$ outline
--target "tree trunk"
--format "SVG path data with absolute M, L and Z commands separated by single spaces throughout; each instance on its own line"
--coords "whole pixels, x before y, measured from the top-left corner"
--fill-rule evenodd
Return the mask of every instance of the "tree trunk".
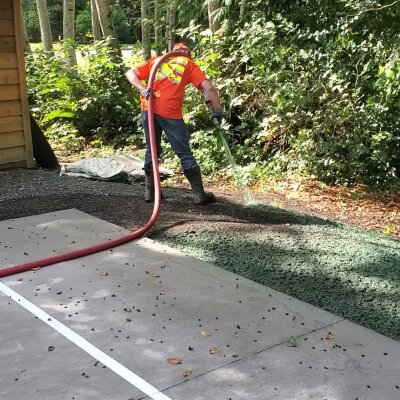
M 101 40 L 102 36 L 101 28 L 98 14 L 95 0 L 91 0 L 91 11 L 92 25 L 92 29 L 93 37 L 95 42 Z
M 176 36 L 175 32 L 176 24 L 176 2 L 175 0 L 171 0 L 171 1 L 167 7 L 168 7 L 167 16 L 167 27 L 168 25 L 167 33 L 167 37 L 166 37 L 168 45 L 168 49 L 170 52 L 173 48 L 176 42 Z
M 65 53 L 66 53 L 68 65 L 71 66 L 77 65 L 76 55 L 75 48 L 75 31 L 74 27 L 75 17 L 75 0 L 64 0 L 63 15 L 63 44 Z
M 22 6 L 22 2 L 21 4 L 21 8 L 20 12 L 22 17 L 21 20 L 23 30 L 24 38 L 24 49 L 25 53 L 31 53 L 31 49 L 28 37 L 26 25 L 24 20 Z
M 145 60 L 151 58 L 151 31 L 150 8 L 150 0 L 141 0 L 141 16 L 142 38 L 142 49 Z
M 120 51 L 119 46 L 114 30 L 111 20 L 110 11 L 108 0 L 95 0 L 96 4 L 96 7 L 101 28 L 102 34 L 104 38 L 111 38 L 110 40 L 113 48 L 114 48 Z
M 36 0 L 37 7 L 39 19 L 40 28 L 43 47 L 45 51 L 49 56 L 54 54 L 52 46 L 52 37 L 49 17 L 47 5 L 47 0 Z
M 247 7 L 246 9 L 247 4 L 247 0 L 243 0 L 241 1 L 240 10 L 239 19 L 240 23 L 243 23 L 245 19 L 246 15 Z
M 161 55 L 162 43 L 162 30 L 161 19 L 160 0 L 154 0 L 154 25 L 155 43 L 156 47 L 157 55 Z
M 168 46 L 170 34 L 171 29 L 170 28 L 170 18 L 171 10 L 169 5 L 167 3 L 166 8 L 166 20 L 165 37 L 165 41 L 167 44 L 167 48 L 168 52 L 170 50 Z
M 208 11 L 209 27 L 212 32 L 213 33 L 217 32 L 221 27 L 221 25 L 217 17 L 216 16 L 217 13 L 220 8 L 220 0 L 209 0 L 208 3 Z

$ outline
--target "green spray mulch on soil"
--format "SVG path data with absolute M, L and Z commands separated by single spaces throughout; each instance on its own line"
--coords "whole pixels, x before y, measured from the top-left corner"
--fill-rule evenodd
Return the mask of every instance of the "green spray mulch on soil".
M 186 231 L 170 229 L 164 232 L 156 238 L 188 254 L 211 263 L 323 309 L 331 312 L 398 340 L 400 339 L 400 241 L 310 216 L 302 215 L 266 206 L 257 206 L 261 222 L 268 218 L 271 223 L 262 222 L 252 231 L 253 226 L 232 222 L 219 227 L 217 223 L 202 226 L 195 230 Z

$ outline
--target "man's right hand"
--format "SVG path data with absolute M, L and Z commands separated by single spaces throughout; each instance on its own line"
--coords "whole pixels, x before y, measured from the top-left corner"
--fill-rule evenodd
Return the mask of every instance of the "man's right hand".
M 213 112 L 211 117 L 214 124 L 219 126 L 220 125 L 221 125 L 223 117 L 224 117 L 224 110 L 222 109 L 218 110 L 216 110 Z
M 151 90 L 150 88 L 145 88 L 141 90 L 140 91 L 141 94 L 147 101 L 150 96 Z

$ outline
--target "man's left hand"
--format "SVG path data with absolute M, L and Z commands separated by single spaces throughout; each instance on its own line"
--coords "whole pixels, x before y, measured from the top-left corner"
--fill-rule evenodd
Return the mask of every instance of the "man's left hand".
M 144 88 L 146 89 L 142 89 L 140 92 L 143 97 L 144 97 L 147 101 L 150 96 L 151 90 L 150 88 L 149 88 Z

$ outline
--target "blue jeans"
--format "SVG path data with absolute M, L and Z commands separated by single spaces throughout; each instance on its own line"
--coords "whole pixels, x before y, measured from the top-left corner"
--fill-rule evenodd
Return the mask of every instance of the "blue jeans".
M 194 168 L 198 165 L 191 151 L 189 143 L 189 135 L 187 127 L 183 120 L 184 119 L 170 119 L 154 114 L 154 122 L 158 157 L 162 154 L 161 137 L 162 132 L 164 131 L 170 144 L 178 157 L 179 157 L 183 170 L 186 170 Z M 152 162 L 151 159 L 151 153 L 148 126 L 148 111 L 141 111 L 142 120 L 145 133 L 146 145 L 145 161 L 144 162 L 145 169 L 150 167 Z

